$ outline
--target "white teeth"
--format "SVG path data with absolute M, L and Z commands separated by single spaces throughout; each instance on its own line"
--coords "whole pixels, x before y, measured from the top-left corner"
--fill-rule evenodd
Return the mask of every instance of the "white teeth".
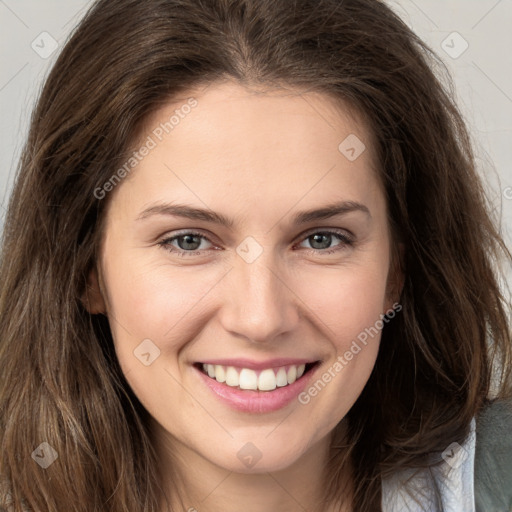
M 272 369 L 268 369 L 261 372 L 258 379 L 258 389 L 262 391 L 270 391 L 276 389 L 276 375 Z
M 285 367 L 280 367 L 276 369 L 269 368 L 261 371 L 258 376 L 256 371 L 247 368 L 237 369 L 231 366 L 225 367 L 221 365 L 203 364 L 203 370 L 209 377 L 214 379 L 231 387 L 240 387 L 240 389 L 249 390 L 271 391 L 276 389 L 276 387 L 283 387 L 292 384 L 304 374 L 306 364 L 296 365 L 290 365 L 287 371 Z
M 258 377 L 255 371 L 248 369 L 243 368 L 240 372 L 239 381 L 239 385 L 241 389 L 254 390 L 258 390 Z
M 234 387 L 238 387 L 239 385 L 239 375 L 237 371 L 234 367 L 228 367 L 226 371 L 226 381 L 225 381 L 228 386 Z
M 277 387 L 283 387 L 287 385 L 288 385 L 286 370 L 285 369 L 281 367 L 278 371 L 276 377 L 276 381 Z
M 288 384 L 291 384 L 295 382 L 297 377 L 297 367 L 292 365 L 289 369 L 287 373 L 287 378 Z
M 217 381 L 222 383 L 226 381 L 226 372 L 223 366 L 219 365 L 215 365 L 215 378 Z

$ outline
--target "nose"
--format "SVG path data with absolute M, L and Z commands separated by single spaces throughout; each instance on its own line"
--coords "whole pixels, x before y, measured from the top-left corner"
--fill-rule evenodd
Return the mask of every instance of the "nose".
M 223 328 L 234 336 L 245 338 L 255 343 L 270 343 L 278 337 L 292 331 L 296 328 L 299 317 L 298 306 L 301 300 L 295 295 L 284 268 L 267 248 L 255 261 L 249 262 L 238 256 L 235 259 L 234 267 L 228 274 L 222 289 L 223 299 L 220 311 L 220 320 Z

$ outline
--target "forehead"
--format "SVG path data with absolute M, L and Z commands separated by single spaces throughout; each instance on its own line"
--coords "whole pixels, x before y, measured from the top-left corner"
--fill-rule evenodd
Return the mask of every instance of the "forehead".
M 368 123 L 356 109 L 347 102 L 330 94 L 313 91 L 305 91 L 295 88 L 279 88 L 261 85 L 253 86 L 243 86 L 230 80 L 196 87 L 174 98 L 146 117 L 138 134 L 138 144 L 150 134 L 154 135 L 160 143 L 163 136 L 169 144 L 182 133 L 184 139 L 191 133 L 196 136 L 204 136 L 202 142 L 208 140 L 218 144 L 224 143 L 229 147 L 229 140 L 241 139 L 243 135 L 251 135 L 242 141 L 247 148 L 251 143 L 269 146 L 290 144 L 294 139 L 298 142 L 310 141 L 309 147 L 314 146 L 326 147 L 330 151 L 338 149 L 338 145 L 347 135 L 356 134 L 364 141 L 369 154 L 373 157 L 373 133 Z M 274 139 L 277 130 L 281 131 L 279 139 Z M 193 108 L 189 107 L 192 97 L 195 103 Z
M 289 207 L 295 202 L 322 196 L 329 200 L 363 200 L 381 188 L 376 169 L 373 135 L 356 111 L 326 94 L 289 89 L 249 88 L 228 81 L 190 90 L 159 108 L 145 119 L 134 150 L 149 144 L 151 148 L 118 189 L 130 184 L 132 198 L 138 197 L 140 203 L 167 199 L 169 194 L 180 195 L 180 199 L 199 199 L 206 205 L 231 198 L 232 202 L 263 208 L 262 198 L 266 197 Z

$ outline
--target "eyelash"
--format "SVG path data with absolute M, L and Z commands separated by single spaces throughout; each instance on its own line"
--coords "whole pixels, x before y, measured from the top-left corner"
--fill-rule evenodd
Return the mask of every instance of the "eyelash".
M 301 240 L 301 242 L 317 234 L 324 235 L 332 235 L 342 242 L 331 249 L 311 249 L 305 248 L 305 250 L 318 254 L 331 254 L 345 249 L 354 245 L 355 240 L 344 232 L 334 230 L 320 230 L 307 233 Z M 158 245 L 171 253 L 176 253 L 181 256 L 189 255 L 194 257 L 198 251 L 202 252 L 209 249 L 184 250 L 175 248 L 170 244 L 175 240 L 188 235 L 197 236 L 213 244 L 206 236 L 201 233 L 194 231 L 185 231 L 171 237 L 168 237 L 158 242 Z

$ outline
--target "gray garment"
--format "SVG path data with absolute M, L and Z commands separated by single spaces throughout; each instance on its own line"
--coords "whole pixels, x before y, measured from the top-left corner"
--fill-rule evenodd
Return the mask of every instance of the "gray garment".
M 512 512 L 512 401 L 496 401 L 484 409 L 477 419 L 477 431 L 475 457 L 475 498 L 476 512 Z
M 383 512 L 475 512 L 474 479 L 474 470 L 476 435 L 476 421 L 473 417 L 470 426 L 470 431 L 462 445 L 455 442 L 447 444 L 445 450 L 441 453 L 434 452 L 429 455 L 430 467 L 426 468 L 406 468 L 396 471 L 393 475 L 382 482 L 382 494 L 381 507 Z
M 472 420 L 470 432 L 462 446 L 455 443 L 449 445 L 442 454 L 444 462 L 427 470 L 405 469 L 398 472 L 382 482 L 382 512 L 512 512 L 512 401 L 497 400 L 488 404 L 477 417 Z M 436 496 L 435 489 L 440 493 L 440 502 Z M 437 459 L 439 454 L 432 454 L 432 460 Z

